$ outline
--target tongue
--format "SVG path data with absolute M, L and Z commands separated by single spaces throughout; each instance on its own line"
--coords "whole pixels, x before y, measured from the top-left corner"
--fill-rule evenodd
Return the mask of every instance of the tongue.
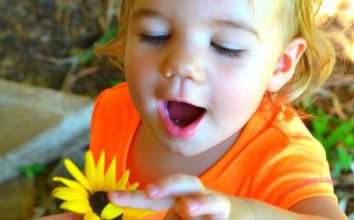
M 204 111 L 204 109 L 199 107 L 194 106 L 186 103 L 173 101 L 169 101 L 167 105 L 167 107 L 170 117 L 174 124 L 180 127 L 184 127 L 187 126 L 192 123 L 199 118 L 199 117 Z

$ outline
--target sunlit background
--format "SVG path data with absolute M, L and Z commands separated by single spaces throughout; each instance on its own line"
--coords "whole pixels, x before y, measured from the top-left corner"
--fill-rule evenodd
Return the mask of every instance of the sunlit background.
M 343 51 L 344 55 L 349 58 L 351 62 L 354 62 L 354 0 L 323 0 L 322 6 L 319 12 L 320 22 L 328 21 L 334 18 L 336 19 L 336 25 L 331 26 L 329 30 L 332 36 L 336 42 L 340 46 Z

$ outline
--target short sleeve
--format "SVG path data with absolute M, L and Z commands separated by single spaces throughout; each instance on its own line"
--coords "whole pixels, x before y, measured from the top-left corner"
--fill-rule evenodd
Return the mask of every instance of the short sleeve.
M 96 161 L 97 161 L 101 151 L 104 150 L 104 146 L 108 144 L 101 142 L 105 142 L 101 139 L 104 135 L 107 128 L 106 129 L 105 121 L 109 121 L 108 115 L 105 109 L 105 102 L 106 104 L 105 98 L 110 91 L 110 89 L 107 89 L 102 92 L 99 95 L 96 99 L 94 108 L 91 121 L 91 125 L 90 146 L 90 151 L 93 152 Z
M 271 151 L 253 174 L 251 180 L 252 184 L 251 193 L 257 196 L 256 198 L 271 204 L 287 209 L 291 208 L 295 204 L 300 201 L 307 198 L 317 196 L 328 196 L 337 199 L 334 193 L 333 186 L 330 174 L 329 167 L 323 147 L 318 141 L 311 137 L 290 137 L 287 143 L 283 146 L 278 146 Z
M 93 153 L 95 161 L 97 161 L 102 151 L 105 151 L 106 155 L 106 165 L 108 165 L 112 159 L 118 157 L 121 159 L 127 150 L 136 128 L 140 120 L 131 100 L 126 83 L 124 83 L 113 88 L 105 90 L 98 96 L 96 100 L 91 122 L 90 151 Z

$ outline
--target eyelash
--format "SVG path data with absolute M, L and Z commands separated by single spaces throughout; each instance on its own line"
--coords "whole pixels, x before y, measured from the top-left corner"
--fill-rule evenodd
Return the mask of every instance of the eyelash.
M 232 49 L 226 48 L 220 45 L 213 42 L 211 42 L 210 45 L 218 52 L 224 55 L 232 57 L 240 58 L 242 55 L 244 51 L 245 50 L 236 49 Z
M 141 41 L 146 43 L 158 46 L 159 45 L 170 39 L 170 35 L 151 35 L 141 34 L 140 37 Z
M 152 35 L 140 34 L 140 38 L 142 42 L 157 46 L 158 46 L 162 44 L 166 41 L 170 39 L 170 35 Z M 220 45 L 213 42 L 211 42 L 210 45 L 219 53 L 226 56 L 240 58 L 242 55 L 244 51 L 245 50 L 236 49 L 232 49 L 226 48 Z

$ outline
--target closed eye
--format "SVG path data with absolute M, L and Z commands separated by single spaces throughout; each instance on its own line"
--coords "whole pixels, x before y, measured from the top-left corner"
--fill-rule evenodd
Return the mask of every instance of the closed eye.
M 154 35 L 140 34 L 140 39 L 142 42 L 154 45 L 159 45 L 165 42 L 170 39 L 170 35 Z
M 225 55 L 227 56 L 240 58 L 245 51 L 246 50 L 237 49 L 233 49 L 227 48 L 215 43 L 216 42 L 211 42 L 210 45 L 219 53 L 223 55 Z

